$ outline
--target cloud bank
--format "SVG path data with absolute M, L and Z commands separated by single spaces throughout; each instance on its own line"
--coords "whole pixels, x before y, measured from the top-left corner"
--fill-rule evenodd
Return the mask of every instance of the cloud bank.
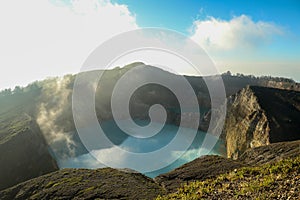
M 242 49 L 254 48 L 267 43 L 271 41 L 273 36 L 279 35 L 283 34 L 283 29 L 280 27 L 274 24 L 262 21 L 254 22 L 250 17 L 245 15 L 234 17 L 229 21 L 217 19 L 213 17 L 209 17 L 208 19 L 204 20 L 200 20 L 194 21 L 193 26 L 193 32 L 191 38 L 198 43 L 204 48 L 209 51 L 227 50 Z
M 136 17 L 125 5 L 110 2 L 109 0 L 46 0 L 12 0 L 8 1 L 1 1 L 0 6 L 0 21 L 1 27 L 0 44 L 0 64 L 1 68 L 0 81 L 1 88 L 12 87 L 16 85 L 25 85 L 34 80 L 39 80 L 51 76 L 55 76 L 78 72 L 82 64 L 91 51 L 104 41 L 119 33 L 137 28 Z

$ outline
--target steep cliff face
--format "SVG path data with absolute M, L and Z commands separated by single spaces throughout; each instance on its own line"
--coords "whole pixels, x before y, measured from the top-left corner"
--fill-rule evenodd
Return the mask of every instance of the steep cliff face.
M 300 135 L 298 131 L 300 128 L 300 119 L 299 121 L 300 112 L 299 108 L 300 102 L 300 93 L 295 91 L 282 90 L 278 89 L 253 86 L 247 86 L 235 95 L 231 96 L 229 100 L 228 110 L 224 130 L 224 134 L 226 138 L 227 156 L 234 159 L 239 158 L 243 152 L 244 152 L 249 148 L 257 147 L 270 144 L 270 143 L 296 140 L 300 139 Z
M 251 147 L 255 147 L 270 144 L 269 137 L 269 123 L 266 116 L 265 112 L 260 106 L 258 102 L 257 98 L 249 86 L 240 91 L 237 95 L 233 96 L 230 100 L 232 103 L 228 110 L 227 117 L 225 125 L 226 139 L 227 153 L 228 157 L 236 159 L 247 149 Z
M 49 153 L 47 145 L 37 125 L 33 119 L 26 114 L 19 114 L 19 117 L 14 117 L 12 121 L 8 120 L 7 123 L 8 125 L 5 131 L 10 134 L 6 134 L 5 137 L 1 137 L 0 144 L 0 190 L 14 185 L 24 181 L 47 173 L 52 172 L 58 169 L 56 162 Z
M 29 179 L 54 171 L 58 169 L 56 162 L 52 157 L 49 151 L 49 147 L 46 142 L 39 127 L 36 122 L 34 115 L 34 111 L 38 101 L 38 97 L 40 93 L 40 88 L 31 85 L 22 91 L 15 91 L 6 95 L 0 95 L 0 189 L 6 188 Z

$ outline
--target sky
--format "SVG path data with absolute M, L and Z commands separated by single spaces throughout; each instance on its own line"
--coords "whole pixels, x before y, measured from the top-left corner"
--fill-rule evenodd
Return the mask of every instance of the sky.
M 0 1 L 0 89 L 13 88 L 17 85 L 24 86 L 31 82 L 53 76 L 60 76 L 78 72 L 81 66 L 90 53 L 102 43 L 115 35 L 131 30 L 147 27 L 159 27 L 174 30 L 190 38 L 200 45 L 208 54 L 221 72 L 230 71 L 234 73 L 239 73 L 259 75 L 268 75 L 285 77 L 300 81 L 300 1 L 296 0 L 233 1 L 201 0 L 190 1 L 168 0 L 161 1 L 151 0 L 137 1 L 125 0 L 9 0 Z

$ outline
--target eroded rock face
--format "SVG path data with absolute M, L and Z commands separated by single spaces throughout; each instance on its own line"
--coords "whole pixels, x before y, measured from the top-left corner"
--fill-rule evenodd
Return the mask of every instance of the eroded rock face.
M 269 144 L 269 124 L 264 110 L 260 106 L 258 102 L 257 98 L 249 86 L 240 91 L 237 95 L 231 97 L 232 104 L 230 105 L 227 113 L 227 117 L 225 125 L 227 153 L 228 157 L 236 159 L 247 149 L 253 147 L 265 145 Z
M 229 98 L 229 102 L 227 116 L 224 129 L 224 133 L 226 140 L 227 156 L 230 158 L 237 159 L 249 148 L 257 147 L 276 142 L 291 141 L 300 139 L 300 133 L 296 130 L 300 130 L 300 112 L 299 108 L 300 102 L 300 92 L 253 86 L 248 86 Z

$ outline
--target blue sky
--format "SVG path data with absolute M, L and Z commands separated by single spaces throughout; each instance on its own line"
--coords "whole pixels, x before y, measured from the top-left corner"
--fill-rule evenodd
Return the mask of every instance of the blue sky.
M 237 16 L 246 15 L 250 17 L 254 22 L 261 21 L 267 22 L 275 25 L 281 28 L 284 32 L 280 37 L 275 37 L 273 41 L 266 46 L 261 47 L 253 52 L 252 57 L 259 60 L 264 60 L 283 61 L 299 61 L 300 49 L 300 24 L 298 19 L 300 19 L 300 1 L 296 0 L 273 0 L 253 1 L 217 0 L 193 0 L 189 1 L 175 0 L 153 1 L 149 0 L 142 1 L 122 0 L 116 0 L 113 2 L 116 2 L 128 5 L 129 10 L 132 10 L 136 16 L 137 22 L 138 25 L 144 27 L 160 27 L 172 29 L 178 31 L 187 35 L 191 35 L 191 31 L 193 28 L 193 22 L 197 20 L 204 20 L 210 17 L 228 21 Z M 245 57 L 251 60 L 251 54 Z M 300 81 L 300 75 L 295 78 Z M 299 69 L 298 74 L 300 71 L 300 64 Z
M 17 85 L 23 86 L 33 81 L 53 76 L 60 76 L 71 73 L 78 73 L 83 62 L 94 49 L 112 36 L 127 31 L 145 27 L 160 27 L 175 30 L 184 34 L 192 39 L 205 49 L 221 73 L 229 70 L 235 73 L 280 76 L 291 78 L 300 82 L 300 0 L 285 0 L 239 1 L 193 0 L 189 1 L 179 0 L 146 0 L 140 1 L 124 0 L 14 0 L 14 1 L 0 1 L 0 22 L 1 26 L 0 41 L 0 88 L 13 87 Z
M 251 16 L 253 20 L 257 21 L 259 20 L 273 22 L 287 28 L 293 32 L 299 33 L 300 29 L 300 23 L 296 21 L 300 18 L 300 1 L 296 0 L 266 0 L 258 1 L 260 0 L 248 1 L 224 0 L 192 0 L 188 1 L 178 0 L 166 0 L 160 1 L 146 0 L 142 1 L 124 0 L 114 0 L 114 2 L 128 5 L 129 10 L 131 10 L 137 15 L 137 23 L 141 26 L 155 26 L 166 27 L 188 34 L 188 30 L 192 25 L 194 20 L 200 19 L 204 19 L 208 16 L 211 16 L 225 20 L 229 20 L 234 16 L 238 16 L 243 14 Z

